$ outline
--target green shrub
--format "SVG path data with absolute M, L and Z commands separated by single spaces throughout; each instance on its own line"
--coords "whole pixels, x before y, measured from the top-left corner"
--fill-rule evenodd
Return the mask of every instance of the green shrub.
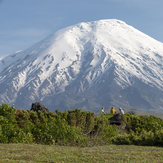
M 9 106 L 8 102 L 7 104 L 4 104 L 0 105 L 0 116 L 1 116 L 5 117 L 8 121 L 12 123 L 16 123 L 15 116 L 16 109 L 14 105 L 13 106 Z
M 36 143 L 47 144 L 55 144 L 55 143 L 64 145 L 65 144 L 69 144 L 67 143 L 73 144 L 77 142 L 83 142 L 84 139 L 81 135 L 81 129 L 77 127 L 70 126 L 65 120 L 60 117 L 56 117 L 58 118 L 50 118 L 45 121 L 42 123 L 37 124 L 33 130 L 33 132 L 32 132 Z
M 94 133 L 95 140 L 98 145 L 98 143 L 102 144 L 101 143 L 105 144 L 107 143 L 111 143 L 112 138 L 118 134 L 117 126 L 113 125 L 110 125 L 109 121 L 107 117 L 108 116 L 102 115 L 98 116 L 96 116 L 95 119 L 95 124 L 93 129 Z
M 160 118 L 158 118 L 153 116 L 147 117 L 149 116 L 137 116 L 133 114 L 125 114 L 125 118 L 130 125 L 131 126 L 131 130 L 135 132 L 136 132 L 136 131 L 139 127 L 139 133 L 142 130 L 150 131 L 154 132 L 159 130 L 163 128 L 163 120 Z
M 132 143 L 128 134 L 123 134 L 125 135 L 119 135 L 113 138 L 112 137 L 112 141 L 114 144 L 121 145 L 131 145 Z
M 31 112 L 30 110 L 30 121 L 34 123 L 35 124 L 37 124 L 39 122 L 38 113 L 37 112 L 32 110 Z
M 22 143 L 29 144 L 33 143 L 33 135 L 29 132 L 27 132 L 27 133 L 23 131 L 23 130 L 19 128 L 17 131 L 16 130 L 14 136 L 13 136 L 9 139 L 9 143 Z

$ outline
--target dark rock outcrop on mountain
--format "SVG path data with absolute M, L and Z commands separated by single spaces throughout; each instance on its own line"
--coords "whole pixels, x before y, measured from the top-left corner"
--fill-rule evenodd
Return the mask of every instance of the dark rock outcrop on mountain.
M 46 107 L 39 102 L 34 102 L 36 103 L 32 103 L 31 110 L 38 112 L 39 111 L 44 112 L 48 112 L 46 113 L 50 112 Z

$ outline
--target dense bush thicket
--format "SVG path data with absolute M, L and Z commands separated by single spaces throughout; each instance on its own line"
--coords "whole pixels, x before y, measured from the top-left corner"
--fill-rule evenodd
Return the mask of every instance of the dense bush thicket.
M 38 111 L 38 112 L 27 110 L 28 111 L 17 109 L 13 106 L 9 106 L 9 104 L 2 104 L 0 107 L 0 143 L 34 143 L 45 144 L 74 145 L 78 145 L 82 146 L 89 145 L 114 143 L 115 144 L 119 144 L 152 145 L 156 145 L 163 146 L 163 119 L 152 116 L 139 116 L 132 114 L 127 113 L 122 117 L 124 117 L 124 121 L 128 123 L 130 127 L 130 131 L 119 131 L 117 126 L 113 125 L 114 126 L 110 125 L 109 120 L 114 114 L 108 114 L 95 116 L 93 112 L 87 111 L 81 111 L 81 109 L 78 109 L 61 112 L 56 109 L 56 113 L 50 112 L 49 113 Z
M 156 117 L 151 115 L 150 117 L 146 116 L 138 116 L 134 114 L 130 114 L 128 113 L 124 115 L 125 120 L 129 123 L 131 128 L 129 132 L 129 133 L 120 134 L 116 136 L 112 139 L 112 142 L 116 144 L 127 144 L 131 145 L 131 144 L 135 145 L 139 145 L 156 146 L 163 146 L 163 119 Z
M 117 126 L 110 126 L 108 119 L 104 115 L 95 117 L 94 113 L 83 111 L 79 109 L 72 110 L 61 112 L 57 109 L 56 112 L 57 113 L 49 112 L 50 113 L 38 111 L 38 112 L 27 110 L 28 111 L 17 109 L 13 106 L 9 106 L 9 104 L 2 104 L 0 107 L 0 143 L 32 143 L 49 144 L 72 145 L 85 145 L 91 142 L 96 143 L 102 143 L 111 142 L 111 138 L 116 135 L 117 131 Z

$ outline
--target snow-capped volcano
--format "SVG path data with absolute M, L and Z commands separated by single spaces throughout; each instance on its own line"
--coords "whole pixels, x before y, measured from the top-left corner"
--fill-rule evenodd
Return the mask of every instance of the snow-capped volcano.
M 49 36 L 35 45 L 28 49 L 8 56 L 0 61 L 0 103 L 8 102 L 20 108 L 29 109 L 33 102 L 39 101 L 49 109 L 53 111 L 57 109 L 62 110 L 80 108 L 94 111 L 103 106 L 107 108 L 112 106 L 119 107 L 136 107 L 150 111 L 157 108 L 158 113 L 162 111 L 163 107 L 163 44 L 148 36 L 122 21 L 112 19 L 110 20 L 103 20 L 85 23 L 85 22 L 65 28 Z

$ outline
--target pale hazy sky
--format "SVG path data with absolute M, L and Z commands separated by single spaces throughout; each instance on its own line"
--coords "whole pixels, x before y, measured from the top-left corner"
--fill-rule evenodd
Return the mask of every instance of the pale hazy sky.
M 0 57 L 8 55 L 20 50 L 24 50 L 45 38 L 47 36 L 53 33 L 62 28 L 82 22 L 86 22 L 99 20 L 104 19 L 118 19 L 123 21 L 157 40 L 163 42 L 163 0 L 0 0 Z

